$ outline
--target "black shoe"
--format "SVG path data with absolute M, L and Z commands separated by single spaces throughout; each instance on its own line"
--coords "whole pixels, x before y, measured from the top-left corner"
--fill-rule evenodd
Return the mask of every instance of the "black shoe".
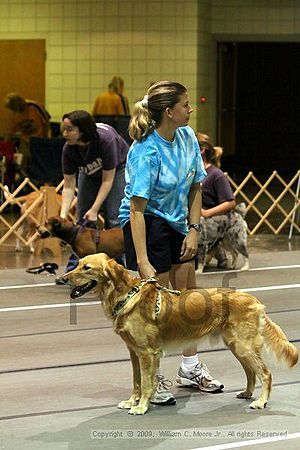
M 71 285 L 70 280 L 67 279 L 62 276 L 59 276 L 55 278 L 55 284 L 58 285 L 66 285 L 70 286 Z

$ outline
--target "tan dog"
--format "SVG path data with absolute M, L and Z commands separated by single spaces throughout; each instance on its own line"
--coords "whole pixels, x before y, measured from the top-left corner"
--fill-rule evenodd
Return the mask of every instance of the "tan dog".
M 38 228 L 38 232 L 41 238 L 43 239 L 51 236 L 59 238 L 70 245 L 75 253 L 79 258 L 98 252 L 103 252 L 114 258 L 121 256 L 124 252 L 124 244 L 123 233 L 120 228 L 104 229 L 98 229 L 98 230 L 78 225 L 69 220 L 61 218 L 60 216 L 55 216 L 50 218 L 49 218 L 45 225 Z
M 250 408 L 261 409 L 265 407 L 269 398 L 272 384 L 272 376 L 261 355 L 263 348 L 285 362 L 291 367 L 295 365 L 298 359 L 297 348 L 289 342 L 279 326 L 272 322 L 265 312 L 265 307 L 258 299 L 246 293 L 227 289 L 197 289 L 182 291 L 170 291 L 162 287 L 154 280 L 142 281 L 129 275 L 128 271 L 104 254 L 94 254 L 81 259 L 77 268 L 66 275 L 77 287 L 73 294 L 73 298 L 80 296 L 80 289 L 85 293 L 89 284 L 97 290 L 105 312 L 108 318 L 113 321 L 114 330 L 125 341 L 130 353 L 133 370 L 133 392 L 129 400 L 120 402 L 118 407 L 128 409 L 130 414 L 143 414 L 147 411 L 150 399 L 155 389 L 155 377 L 162 351 L 172 348 L 186 348 L 198 342 L 203 336 L 212 332 L 220 334 L 227 346 L 243 366 L 247 379 L 247 388 L 236 396 L 239 398 L 251 399 L 254 390 L 256 375 L 262 384 L 261 396 L 250 404 Z

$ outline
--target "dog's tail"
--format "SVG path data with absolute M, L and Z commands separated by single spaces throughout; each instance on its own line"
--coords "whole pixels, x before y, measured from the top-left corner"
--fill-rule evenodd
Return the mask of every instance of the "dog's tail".
M 297 363 L 298 359 L 298 351 L 296 347 L 291 343 L 288 340 L 281 328 L 276 324 L 265 314 L 265 324 L 263 333 L 264 337 L 264 341 L 265 349 L 268 353 L 272 353 L 278 361 L 282 362 L 286 365 L 291 368 Z
M 5 200 L 9 200 L 11 204 L 12 200 L 9 199 L 10 195 L 11 195 L 11 193 L 8 186 L 6 185 L 4 185 L 3 194 L 4 194 L 4 198 Z
M 18 197 L 11 197 L 12 193 L 10 191 L 8 186 L 6 185 L 5 185 L 3 190 L 4 198 L 5 200 L 9 201 L 10 204 L 18 204 L 22 206 L 26 201 L 28 197 L 28 195 L 26 195 Z

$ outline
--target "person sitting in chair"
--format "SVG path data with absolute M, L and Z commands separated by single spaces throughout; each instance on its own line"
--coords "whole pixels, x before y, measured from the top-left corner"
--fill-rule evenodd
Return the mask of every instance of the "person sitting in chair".
M 44 108 L 35 101 L 24 98 L 19 93 L 12 92 L 7 95 L 5 99 L 5 106 L 12 111 L 11 121 L 11 125 L 8 131 L 9 136 L 19 138 L 18 152 L 22 154 L 22 159 L 20 165 L 21 172 L 27 174 L 30 161 L 30 137 L 50 137 L 50 115 Z
M 202 208 L 201 215 L 202 221 L 211 220 L 213 221 L 216 216 L 225 215 L 234 210 L 236 206 L 235 197 L 229 182 L 223 171 L 220 169 L 221 163 L 221 157 L 223 153 L 223 149 L 220 147 L 215 147 L 211 144 L 210 137 L 197 131 L 196 135 L 199 145 L 204 165 L 207 175 L 202 182 Z M 222 246 L 218 242 L 215 254 L 218 261 L 218 268 L 228 268 L 227 256 Z

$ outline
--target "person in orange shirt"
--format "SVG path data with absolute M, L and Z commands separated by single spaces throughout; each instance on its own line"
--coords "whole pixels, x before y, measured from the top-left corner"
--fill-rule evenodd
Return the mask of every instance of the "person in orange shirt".
M 12 111 L 11 121 L 11 125 L 8 131 L 10 137 L 18 137 L 20 141 L 18 148 L 18 152 L 22 154 L 22 161 L 20 167 L 22 171 L 26 173 L 27 171 L 30 159 L 30 137 L 50 137 L 50 115 L 43 107 L 34 101 L 26 99 L 17 93 L 13 92 L 7 95 L 5 101 L 5 106 Z
M 92 110 L 92 116 L 103 115 L 129 115 L 129 109 L 128 102 L 127 98 L 123 95 L 124 87 L 124 80 L 120 77 L 114 76 L 108 86 L 108 91 L 101 94 L 97 96 Z

